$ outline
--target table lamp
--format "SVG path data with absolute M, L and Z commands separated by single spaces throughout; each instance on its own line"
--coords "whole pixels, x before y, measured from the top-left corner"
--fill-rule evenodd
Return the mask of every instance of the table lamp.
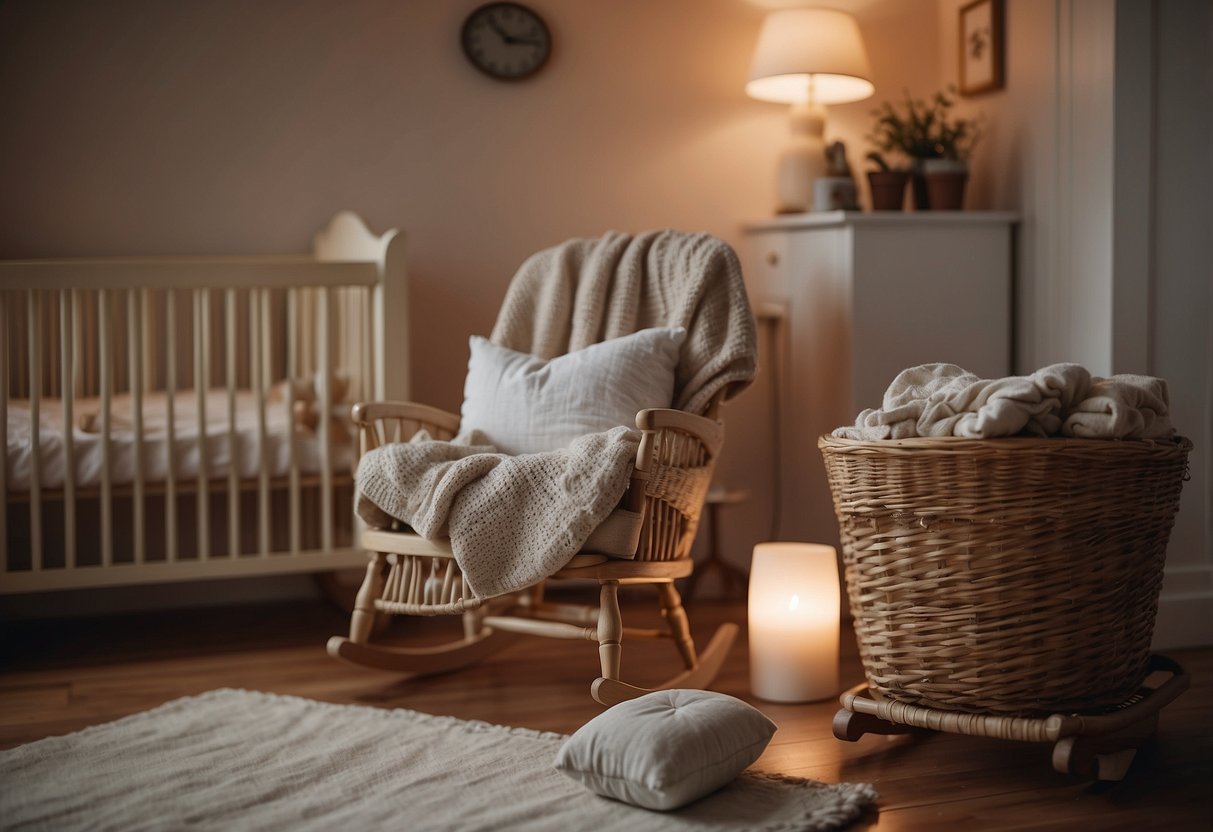
M 855 18 L 843 12 L 821 8 L 799 8 L 772 12 L 765 19 L 754 51 L 746 89 L 748 95 L 759 100 L 790 104 L 790 140 L 780 156 L 777 175 L 778 210 L 782 213 L 806 211 L 812 206 L 813 182 L 826 173 L 824 129 L 825 121 L 824 105 L 857 101 L 871 96 L 874 91 L 866 52 Z

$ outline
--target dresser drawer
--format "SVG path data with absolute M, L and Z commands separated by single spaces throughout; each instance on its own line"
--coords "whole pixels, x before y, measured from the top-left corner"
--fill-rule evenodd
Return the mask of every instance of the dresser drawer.
M 789 234 L 774 232 L 753 234 L 748 237 L 743 265 L 744 280 L 752 300 L 759 303 L 767 301 L 787 301 L 791 295 L 791 283 L 789 271 Z

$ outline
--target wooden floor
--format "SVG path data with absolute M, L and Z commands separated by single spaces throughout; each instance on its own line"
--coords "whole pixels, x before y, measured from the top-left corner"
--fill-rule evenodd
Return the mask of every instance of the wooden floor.
M 416 710 L 569 733 L 602 710 L 588 695 L 588 684 L 597 674 L 596 650 L 590 643 L 523 638 L 475 669 L 428 679 L 413 679 L 341 665 L 324 654 L 326 637 L 344 631 L 345 616 L 325 602 L 317 601 L 87 620 L 5 624 L 0 639 L 0 746 L 5 747 L 111 720 L 179 697 L 221 687 L 246 688 L 337 702 Z M 1049 747 L 942 735 L 867 737 L 853 744 L 836 741 L 829 728 L 836 703 L 788 706 L 757 702 L 749 695 L 744 631 L 714 688 L 757 704 L 780 728 L 757 768 L 832 781 L 873 782 L 882 797 L 878 809 L 854 828 L 919 829 L 1213 830 L 1213 649 L 1172 652 L 1194 675 L 1193 688 L 1163 712 L 1158 740 L 1141 751 L 1126 781 L 1100 785 L 1060 775 L 1051 770 Z M 653 682 L 662 676 L 661 662 L 675 659 L 668 643 L 625 643 L 623 666 L 628 681 Z M 689 605 L 696 637 L 702 642 L 722 620 L 745 621 L 741 602 L 700 602 Z M 656 604 L 644 589 L 625 596 L 625 621 L 642 627 Z M 392 630 L 393 638 L 415 642 L 434 640 L 436 621 L 418 628 L 415 621 Z M 849 634 L 844 634 L 844 682 L 858 682 L 862 677 Z

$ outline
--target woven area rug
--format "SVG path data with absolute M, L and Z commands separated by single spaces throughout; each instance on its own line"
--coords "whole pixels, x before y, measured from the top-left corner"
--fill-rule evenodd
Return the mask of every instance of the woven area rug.
M 117 830 L 181 828 L 327 830 L 568 830 L 678 832 L 682 830 L 826 830 L 845 825 L 876 800 L 872 786 L 857 784 L 826 785 L 808 780 L 746 773 L 729 786 L 674 813 L 655 813 L 597 796 L 553 769 L 552 762 L 564 736 L 400 710 L 335 705 L 292 697 L 225 689 L 169 702 L 161 707 L 62 737 L 49 738 L 0 753 L 0 828 Z

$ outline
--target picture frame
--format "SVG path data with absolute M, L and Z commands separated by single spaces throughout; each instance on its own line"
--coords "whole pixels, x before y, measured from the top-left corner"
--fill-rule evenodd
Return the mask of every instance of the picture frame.
M 974 0 L 959 8 L 959 92 L 966 97 L 1004 88 L 1003 0 Z

